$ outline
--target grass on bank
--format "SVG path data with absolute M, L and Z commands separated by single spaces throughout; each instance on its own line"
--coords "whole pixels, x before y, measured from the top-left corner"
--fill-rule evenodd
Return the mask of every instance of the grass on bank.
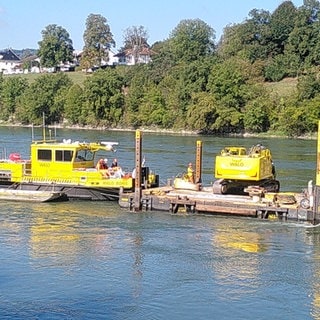
M 297 85 L 297 78 L 286 78 L 278 82 L 273 82 L 265 83 L 266 90 L 267 89 L 270 93 L 271 94 L 275 94 L 278 96 L 282 97 L 286 97 L 291 95 L 296 91 Z
M 264 84 L 266 88 L 271 94 L 275 94 L 281 97 L 285 97 L 290 95 L 294 93 L 296 89 L 297 83 L 297 79 L 295 78 L 287 78 L 277 82 L 267 82 Z M 76 71 L 72 72 L 68 72 L 67 74 L 73 82 L 75 84 L 77 84 L 82 85 L 84 81 L 86 78 L 91 76 L 91 74 L 80 71 Z M 26 79 L 32 83 L 36 79 L 42 75 L 43 74 L 39 74 L 29 73 L 31 74 L 26 74 L 18 75 Z M 15 75 L 8 75 L 11 76 L 17 76 Z
M 77 84 L 82 85 L 84 81 L 87 77 L 91 75 L 90 73 L 85 74 L 87 73 L 80 71 L 76 71 L 72 72 L 68 72 L 67 74 L 73 82 L 75 84 Z M 30 73 L 28 74 L 10 75 L 5 75 L 9 77 L 19 76 L 26 79 L 31 83 L 35 81 L 38 78 L 44 74 L 36 73 Z

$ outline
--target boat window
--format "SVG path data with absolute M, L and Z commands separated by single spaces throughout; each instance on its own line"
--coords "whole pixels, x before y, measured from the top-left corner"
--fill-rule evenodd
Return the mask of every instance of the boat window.
M 72 160 L 73 152 L 72 150 L 56 150 L 55 153 L 55 160 L 58 161 L 70 162 Z
M 38 152 L 38 160 L 42 160 L 51 161 L 52 159 L 52 151 L 50 150 L 43 149 L 39 149 Z
M 92 161 L 94 158 L 94 153 L 88 150 L 79 150 L 76 154 L 76 161 Z

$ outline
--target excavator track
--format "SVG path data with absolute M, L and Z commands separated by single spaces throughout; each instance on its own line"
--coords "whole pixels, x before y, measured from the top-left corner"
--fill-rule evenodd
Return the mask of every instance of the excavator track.
M 216 180 L 213 184 L 213 193 L 216 194 L 228 194 L 245 195 L 249 193 L 244 190 L 251 187 L 257 187 L 262 188 L 267 192 L 275 192 L 275 193 L 279 192 L 280 188 L 280 183 L 279 181 L 274 179 L 258 181 L 254 183 L 252 182 L 254 181 L 244 181 L 238 180 L 238 181 L 219 179 L 220 180 Z

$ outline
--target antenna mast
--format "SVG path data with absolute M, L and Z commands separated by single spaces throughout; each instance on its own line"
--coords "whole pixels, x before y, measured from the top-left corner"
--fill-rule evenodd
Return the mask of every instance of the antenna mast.
M 43 140 L 45 141 L 46 140 L 45 127 L 45 114 L 43 111 Z

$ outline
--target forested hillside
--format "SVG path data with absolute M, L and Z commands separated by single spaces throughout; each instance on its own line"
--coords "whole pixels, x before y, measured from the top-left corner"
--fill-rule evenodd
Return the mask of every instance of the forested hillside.
M 132 66 L 118 66 L 96 71 L 82 82 L 73 82 L 67 73 L 47 74 L 41 75 L 30 82 L 27 78 L 18 76 L 12 77 L 0 76 L 0 117 L 3 122 L 29 124 L 38 124 L 42 122 L 42 116 L 45 112 L 47 124 L 57 123 L 126 128 L 155 127 L 163 129 L 190 130 L 211 134 L 239 133 L 243 132 L 256 133 L 277 131 L 289 136 L 296 136 L 316 131 L 318 118 L 320 120 L 320 85 L 319 74 L 320 56 L 320 2 L 313 0 L 305 0 L 303 6 L 296 8 L 291 1 L 285 1 L 273 12 L 254 9 L 248 13 L 248 18 L 241 23 L 226 26 L 220 41 L 216 43 L 214 29 L 205 22 L 199 19 L 183 20 L 177 25 L 166 40 L 152 44 L 152 49 L 155 53 L 152 58 L 152 63 Z M 275 83 L 289 84 L 289 90 L 275 90 Z

